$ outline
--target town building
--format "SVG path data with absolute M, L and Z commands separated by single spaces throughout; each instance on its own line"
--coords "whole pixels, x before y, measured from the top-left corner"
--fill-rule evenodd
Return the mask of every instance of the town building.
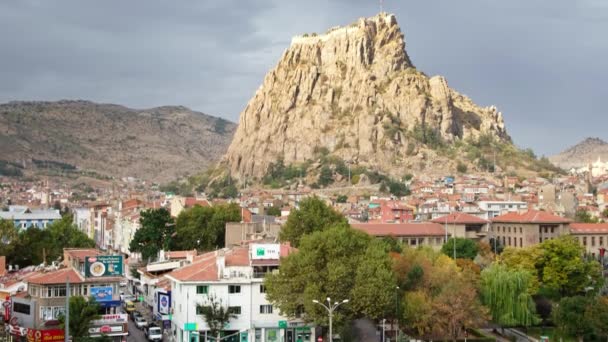
M 602 249 L 605 250 L 608 245 L 608 223 L 570 223 L 569 228 L 570 234 L 578 240 L 580 244 L 585 249 L 585 253 L 595 258 L 601 257 Z
M 32 227 L 37 228 L 44 228 L 56 221 L 62 218 L 59 210 L 51 209 L 31 209 L 26 206 L 12 205 L 8 207 L 8 211 L 0 211 L 0 219 L 8 220 L 12 221 L 16 228 L 25 229 Z
M 448 231 L 452 233 L 452 236 L 476 240 L 481 240 L 487 236 L 489 228 L 489 221 L 463 212 L 455 212 L 448 215 L 434 219 L 432 222 L 439 224 L 443 224 Z
M 478 205 L 483 214 L 483 218 L 489 220 L 497 216 L 502 215 L 506 213 L 513 212 L 519 212 L 524 211 L 528 209 L 528 205 L 526 202 L 518 201 L 479 201 Z
M 441 248 L 447 238 L 451 235 L 450 230 L 446 231 L 444 227 L 437 223 L 425 222 L 411 223 L 353 223 L 352 227 L 368 234 L 372 236 L 381 238 L 388 237 L 394 238 L 398 241 L 413 247 L 424 246 L 429 246 L 437 250 Z
M 208 326 L 203 318 L 200 306 L 209 304 L 212 297 L 238 317 L 229 321 L 222 333 L 225 337 L 231 336 L 233 341 L 267 342 L 292 341 L 315 342 L 315 328 L 298 319 L 290 319 L 282 315 L 266 298 L 266 290 L 263 283 L 264 276 L 269 272 L 275 272 L 279 267 L 280 260 L 295 250 L 288 245 L 271 243 L 253 243 L 248 245 L 222 249 L 197 256 L 191 264 L 165 275 L 171 282 L 171 298 L 173 314 L 171 324 L 175 341 L 208 341 L 210 337 Z
M 495 238 L 506 247 L 526 247 L 540 243 L 546 240 L 555 238 L 569 233 L 568 226 L 571 220 L 543 211 L 530 210 L 523 213 L 511 212 L 492 218 L 492 222 L 489 234 L 489 238 Z

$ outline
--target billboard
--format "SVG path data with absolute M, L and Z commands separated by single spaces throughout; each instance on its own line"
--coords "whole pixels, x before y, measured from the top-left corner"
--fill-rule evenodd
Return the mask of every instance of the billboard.
M 159 292 L 158 295 L 158 313 L 165 315 L 169 314 L 171 305 L 171 300 L 170 293 L 163 293 Z
M 251 256 L 252 260 L 268 259 L 272 259 L 276 260 L 280 259 L 280 244 L 251 244 Z
M 64 341 L 64 331 L 61 329 L 35 330 L 37 329 L 27 329 L 27 338 L 26 336 L 28 342 L 53 342 L 51 341 L 59 342 Z
M 113 294 L 112 287 L 110 286 L 102 286 L 100 287 L 91 287 L 90 290 L 90 295 L 98 302 L 104 302 L 111 301 L 113 298 Z
M 117 276 L 115 277 L 123 276 L 123 256 L 119 255 L 98 255 L 100 256 L 87 257 L 85 264 L 85 277 L 106 277 Z

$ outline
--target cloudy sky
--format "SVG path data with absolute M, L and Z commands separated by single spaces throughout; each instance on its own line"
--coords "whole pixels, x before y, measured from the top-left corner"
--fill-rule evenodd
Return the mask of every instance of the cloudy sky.
M 305 32 L 322 32 L 331 26 L 347 24 L 363 16 L 371 16 L 379 11 L 378 0 L 210 0 L 176 1 L 146 0 L 136 1 L 28 0 L 10 1 L 0 1 L 0 101 L 78 99 L 122 104 L 137 108 L 146 108 L 163 105 L 184 105 L 199 111 L 237 121 L 239 114 L 260 84 L 266 72 L 273 67 L 293 36 Z M 480 105 L 496 105 L 503 113 L 509 132 L 519 146 L 532 148 L 539 154 L 553 154 L 591 135 L 608 140 L 608 113 L 605 102 L 608 96 L 608 0 L 385 0 L 385 9 L 396 14 L 407 41 L 407 50 L 415 65 L 429 75 L 443 74 L 454 89 L 470 96 Z

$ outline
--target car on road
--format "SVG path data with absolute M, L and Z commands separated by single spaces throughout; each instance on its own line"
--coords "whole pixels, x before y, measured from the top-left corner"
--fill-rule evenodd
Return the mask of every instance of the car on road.
M 141 312 L 137 311 L 132 311 L 130 314 L 131 319 L 135 321 L 135 319 L 138 317 L 142 317 L 143 319 L 143 316 Z
M 131 313 L 135 311 L 135 304 L 131 301 L 125 301 L 124 304 L 124 309 L 127 313 Z
M 123 301 L 125 302 L 129 301 L 134 303 L 138 300 L 137 299 L 135 296 L 127 294 L 123 295 Z
M 135 324 L 137 328 L 142 329 L 143 329 L 148 326 L 148 322 L 141 316 L 136 316 L 134 319 Z
M 160 327 L 154 324 L 152 324 L 146 329 L 145 330 L 145 335 L 148 341 L 162 341 L 162 333 Z

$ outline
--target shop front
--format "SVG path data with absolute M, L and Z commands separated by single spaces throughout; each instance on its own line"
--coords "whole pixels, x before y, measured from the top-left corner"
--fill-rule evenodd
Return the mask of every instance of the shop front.
M 91 337 L 100 337 L 103 335 L 112 338 L 112 342 L 125 342 L 128 334 L 128 314 L 109 314 L 107 315 L 102 315 L 100 319 L 92 321 L 91 326 L 89 329 L 89 333 Z

